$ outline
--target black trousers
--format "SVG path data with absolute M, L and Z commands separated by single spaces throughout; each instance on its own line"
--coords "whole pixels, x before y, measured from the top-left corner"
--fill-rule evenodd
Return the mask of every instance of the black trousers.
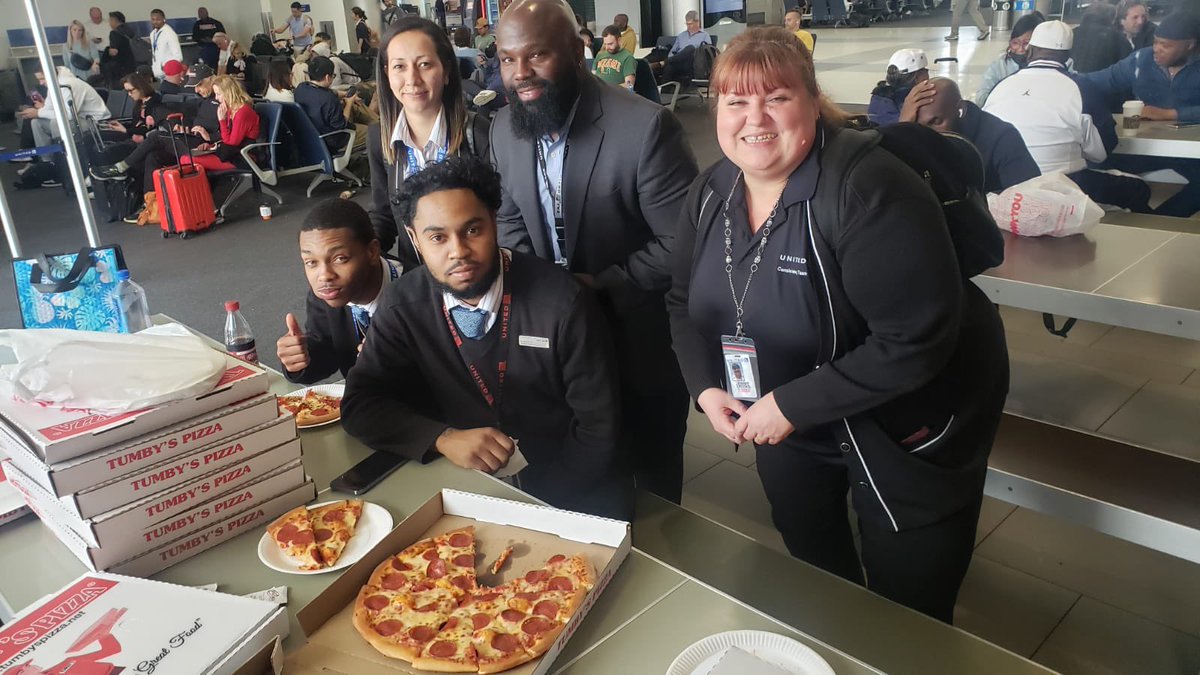
M 948 623 L 952 623 L 955 600 L 971 559 L 982 496 L 971 505 L 930 526 L 898 531 L 859 518 L 862 554 L 860 562 L 848 518 L 847 495 L 850 488 L 844 455 L 831 443 L 787 443 L 775 446 L 757 446 L 757 469 L 771 506 L 773 521 L 793 556 L 869 589 L 882 596 Z M 867 486 L 855 486 L 853 498 L 875 498 Z
M 1112 175 L 1104 172 L 1087 169 L 1066 175 L 1072 180 L 1094 201 L 1101 204 L 1110 204 L 1138 213 L 1152 213 L 1149 205 L 1150 189 L 1146 182 L 1138 178 Z
M 177 162 L 177 156 L 186 155 L 189 147 L 194 147 L 204 142 L 201 138 L 195 136 L 175 134 L 173 146 L 171 138 L 167 133 L 157 130 L 150 133 L 125 160 L 134 176 L 141 174 L 144 192 L 154 191 L 153 178 L 154 171 L 165 166 L 174 166 Z

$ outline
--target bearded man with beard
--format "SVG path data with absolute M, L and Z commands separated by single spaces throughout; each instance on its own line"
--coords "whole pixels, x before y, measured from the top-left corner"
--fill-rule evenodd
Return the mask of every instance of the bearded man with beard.
M 615 360 L 603 318 L 592 292 L 553 264 L 530 255 L 498 248 L 495 214 L 500 205 L 500 179 L 489 165 L 478 158 L 451 156 L 408 177 L 400 187 L 395 210 L 423 264 L 386 287 L 357 362 L 349 372 L 342 406 L 344 430 L 373 449 L 427 462 L 441 455 L 457 466 L 493 474 L 519 456 L 529 463 L 512 477 L 515 486 L 555 506 L 629 521 L 633 511 L 633 478 L 617 457 L 619 418 Z
M 610 327 L 617 356 L 623 426 L 621 450 L 634 469 L 638 486 L 676 503 L 681 499 L 682 447 L 686 430 L 688 395 L 672 349 L 664 296 L 671 283 L 670 252 L 690 183 L 697 174 L 696 161 L 674 114 L 621 88 L 609 86 L 587 73 L 572 11 L 563 0 L 518 0 L 505 11 L 496 33 L 501 75 L 510 105 L 497 113 L 492 126 L 492 160 L 502 177 L 503 201 L 498 214 L 501 244 L 558 263 L 596 291 Z

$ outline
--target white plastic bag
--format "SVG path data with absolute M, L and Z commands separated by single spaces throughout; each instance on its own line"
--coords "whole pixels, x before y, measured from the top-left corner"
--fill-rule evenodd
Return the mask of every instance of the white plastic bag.
M 66 330 L 0 330 L 0 346 L 11 347 L 18 363 L 0 366 L 0 394 L 51 407 L 88 409 L 100 413 L 109 414 L 141 409 L 181 398 L 189 398 L 213 389 L 226 368 L 226 357 L 178 324 L 169 324 L 150 328 L 135 334 L 119 334 Z
M 1104 210 L 1088 197 L 1072 180 L 1062 173 L 1053 173 L 1037 177 L 1011 187 L 1000 193 L 988 195 L 989 209 L 1000 228 L 1022 236 L 1043 236 L 1063 237 L 1085 232 L 1094 227 L 1104 215 Z

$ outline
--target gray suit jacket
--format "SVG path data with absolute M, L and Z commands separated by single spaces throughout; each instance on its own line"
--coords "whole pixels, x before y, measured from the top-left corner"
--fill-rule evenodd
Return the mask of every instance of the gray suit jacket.
M 583 78 L 579 103 L 569 131 L 564 173 L 564 210 L 569 268 L 572 272 L 594 275 L 598 290 L 611 293 L 619 306 L 622 298 L 637 302 L 651 295 L 658 303 L 670 285 L 670 251 L 677 222 L 683 210 L 688 188 L 698 172 L 694 156 L 675 115 L 663 107 L 588 75 Z M 553 250 L 540 204 L 534 141 L 515 137 L 510 126 L 511 111 L 505 107 L 494 118 L 491 133 L 492 160 L 503 178 L 503 202 L 497 218 L 501 245 L 551 259 Z

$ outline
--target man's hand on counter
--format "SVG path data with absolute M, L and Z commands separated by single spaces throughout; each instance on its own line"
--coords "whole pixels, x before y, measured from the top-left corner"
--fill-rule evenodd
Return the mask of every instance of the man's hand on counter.
M 499 430 L 491 427 L 461 430 L 448 428 L 435 440 L 435 449 L 456 465 L 465 468 L 491 473 L 506 465 L 516 446 L 511 438 Z

